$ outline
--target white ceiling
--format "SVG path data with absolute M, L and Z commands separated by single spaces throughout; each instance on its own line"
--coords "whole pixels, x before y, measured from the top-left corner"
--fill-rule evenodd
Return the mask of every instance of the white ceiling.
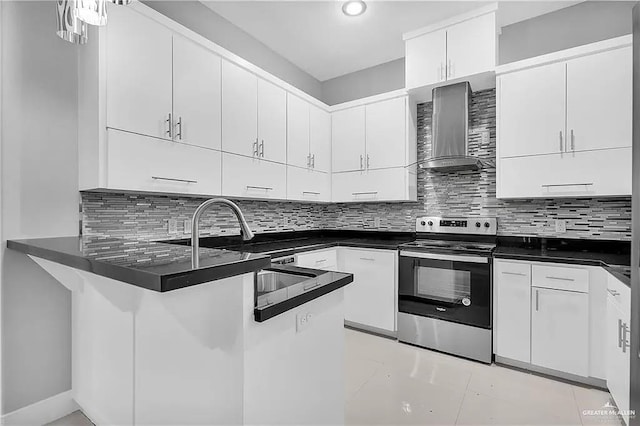
M 442 20 L 483 6 L 489 2 L 475 1 L 368 1 L 366 13 L 358 17 L 347 17 L 341 11 L 342 1 L 308 1 L 304 0 L 284 1 L 212 1 L 202 0 L 204 4 L 269 47 L 320 81 L 326 80 L 404 57 L 403 33 L 435 23 Z M 574 1 L 513 1 L 501 2 L 498 16 L 500 27 L 578 3 Z

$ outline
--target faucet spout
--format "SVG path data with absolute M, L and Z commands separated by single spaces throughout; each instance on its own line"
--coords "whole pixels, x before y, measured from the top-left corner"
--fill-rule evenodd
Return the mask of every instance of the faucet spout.
M 241 233 L 243 240 L 251 240 L 254 236 L 243 214 L 238 206 L 230 200 L 222 198 L 212 198 L 202 203 L 195 211 L 192 220 L 192 233 L 191 237 L 192 255 L 192 266 L 194 269 L 199 267 L 199 223 L 201 215 L 213 204 L 223 204 L 230 208 L 235 215 L 240 225 Z

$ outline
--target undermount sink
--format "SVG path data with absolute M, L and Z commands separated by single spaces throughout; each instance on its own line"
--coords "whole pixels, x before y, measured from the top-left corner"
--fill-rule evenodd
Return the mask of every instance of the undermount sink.
M 259 271 L 256 275 L 256 292 L 259 294 L 269 293 L 275 291 L 297 284 L 312 278 L 313 277 L 308 275 L 294 274 L 266 269 Z
M 319 285 L 318 274 L 309 272 L 285 270 L 278 266 L 273 267 L 261 270 L 256 273 L 255 283 L 256 301 L 256 307 L 259 308 L 279 303 L 315 288 Z

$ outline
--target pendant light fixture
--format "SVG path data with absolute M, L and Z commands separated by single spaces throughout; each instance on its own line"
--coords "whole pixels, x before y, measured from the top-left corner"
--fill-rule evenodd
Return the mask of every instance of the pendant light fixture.
M 87 43 L 87 24 L 78 18 L 76 4 L 76 0 L 57 0 L 56 4 L 57 10 L 57 29 L 56 34 L 62 39 L 75 44 L 83 44 Z
M 100 26 L 106 25 L 107 21 L 107 7 L 106 0 L 77 0 L 77 14 L 79 19 L 91 25 Z

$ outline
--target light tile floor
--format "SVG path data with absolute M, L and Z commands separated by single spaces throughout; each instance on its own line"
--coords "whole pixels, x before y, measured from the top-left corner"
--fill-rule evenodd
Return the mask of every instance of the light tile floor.
M 502 367 L 478 363 L 400 343 L 393 340 L 345 328 L 346 366 L 345 425 L 550 425 L 590 425 L 621 426 L 619 418 L 585 416 L 583 410 L 598 410 L 611 399 L 607 392 L 573 385 Z M 80 412 L 76 412 L 49 425 L 55 426 L 92 426 L 91 422 Z

